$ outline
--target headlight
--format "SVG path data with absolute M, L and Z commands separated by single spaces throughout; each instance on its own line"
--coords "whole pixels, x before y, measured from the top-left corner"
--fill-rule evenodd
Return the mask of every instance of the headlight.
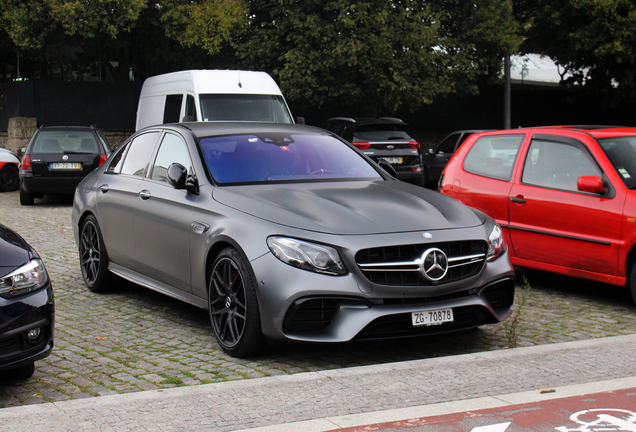
M 0 296 L 7 298 L 13 297 L 37 290 L 44 287 L 49 279 L 45 267 L 41 260 L 35 259 L 11 273 L 1 278 L 0 279 Z
M 488 242 L 488 248 L 487 261 L 492 261 L 496 259 L 503 254 L 506 250 L 506 245 L 503 236 L 502 231 L 499 225 L 495 224 L 495 225 L 489 237 Z
M 338 252 L 333 248 L 290 238 L 280 237 L 269 237 L 267 240 L 268 247 L 275 256 L 286 264 L 306 270 L 332 275 L 342 275 L 348 273 L 339 256 Z

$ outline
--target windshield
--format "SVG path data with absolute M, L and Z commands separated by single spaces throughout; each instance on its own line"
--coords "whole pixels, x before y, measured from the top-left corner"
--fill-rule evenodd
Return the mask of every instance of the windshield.
M 382 178 L 369 162 L 354 150 L 334 137 L 322 135 L 269 133 L 254 135 L 236 135 L 201 139 L 200 144 L 208 169 L 215 181 L 222 184 L 299 181 L 357 180 L 361 179 L 378 180 Z
M 91 131 L 50 131 L 40 131 L 37 136 L 31 151 L 33 153 L 45 154 L 62 153 L 78 153 L 99 154 L 100 152 L 94 133 Z
M 599 139 L 598 141 L 606 155 L 626 185 L 630 188 L 636 187 L 636 136 L 628 136 L 626 137 L 618 137 Z
M 201 108 L 203 121 L 249 121 L 283 123 L 293 123 L 291 116 L 282 96 L 276 95 L 234 94 L 202 94 L 200 97 Z

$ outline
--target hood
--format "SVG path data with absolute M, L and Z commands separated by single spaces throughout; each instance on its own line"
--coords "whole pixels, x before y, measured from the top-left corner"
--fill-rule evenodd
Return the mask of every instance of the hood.
M 19 266 L 28 262 L 30 258 L 29 247 L 25 241 L 16 233 L 12 230 L 0 224 L 0 277 Z
M 216 187 L 212 195 L 216 201 L 238 210 L 271 222 L 295 228 L 331 234 L 348 235 L 373 234 L 460 228 L 480 225 L 485 221 L 484 216 L 477 216 L 472 210 L 460 203 L 437 192 L 398 181 L 355 182 L 333 182 Z

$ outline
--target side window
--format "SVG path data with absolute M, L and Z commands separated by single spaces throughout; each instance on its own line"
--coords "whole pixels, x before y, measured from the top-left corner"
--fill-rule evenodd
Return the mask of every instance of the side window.
M 463 167 L 468 172 L 478 175 L 506 181 L 510 181 L 517 154 L 525 135 L 498 135 L 494 136 L 485 136 L 480 138 L 473 144 L 465 158 Z
M 153 166 L 151 178 L 154 180 L 161 181 L 168 183 L 167 172 L 169 166 L 173 163 L 179 163 L 185 167 L 191 173 L 191 160 L 185 143 L 181 137 L 167 132 L 163 139 Z
M 158 138 L 160 132 L 151 132 L 139 135 L 132 140 L 128 146 L 124 161 L 120 172 L 123 174 L 127 174 L 139 176 L 144 176 L 151 155 Z
M 181 106 L 183 98 L 183 95 L 180 94 L 176 95 L 167 95 L 166 98 L 164 112 L 163 123 L 175 123 L 180 121 L 179 117 L 181 110 Z
M 121 170 L 126 152 L 130 143 L 131 142 L 127 142 L 118 147 L 115 151 L 115 155 L 111 160 L 109 165 L 105 171 L 105 173 L 112 174 L 117 174 L 121 172 Z
M 602 174 L 598 166 L 588 152 L 581 147 L 565 143 L 534 139 L 531 144 L 524 165 L 522 179 L 523 183 L 550 188 L 571 191 L 577 191 L 577 179 L 582 176 L 601 176 Z
M 455 149 L 455 145 L 458 141 L 459 135 L 454 133 L 449 136 L 445 139 L 438 145 L 437 152 L 449 153 L 451 154 L 453 153 Z
M 186 102 L 185 112 L 183 121 L 196 121 L 197 119 L 197 114 L 195 100 L 194 96 L 190 95 L 187 95 Z

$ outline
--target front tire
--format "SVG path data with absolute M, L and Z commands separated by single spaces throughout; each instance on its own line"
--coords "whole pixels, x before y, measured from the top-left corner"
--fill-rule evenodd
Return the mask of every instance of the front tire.
M 80 232 L 79 252 L 80 258 L 80 265 L 84 281 L 89 290 L 98 293 L 107 291 L 114 284 L 115 276 L 108 269 L 108 257 L 99 225 L 96 219 L 93 215 L 89 215 L 82 224 Z
M 636 304 L 636 262 L 635 262 L 632 267 L 630 274 L 629 282 L 629 286 L 633 300 Z
M 265 347 L 265 340 L 261 330 L 260 316 L 256 293 L 256 282 L 247 260 L 239 251 L 229 246 L 219 254 L 213 265 L 208 287 L 208 307 L 211 323 L 216 339 L 223 350 L 228 354 L 235 357 L 248 357 L 260 353 Z
M 14 164 L 8 163 L 0 171 L 0 191 L 12 191 L 16 190 L 19 186 L 19 175 L 18 168 Z

